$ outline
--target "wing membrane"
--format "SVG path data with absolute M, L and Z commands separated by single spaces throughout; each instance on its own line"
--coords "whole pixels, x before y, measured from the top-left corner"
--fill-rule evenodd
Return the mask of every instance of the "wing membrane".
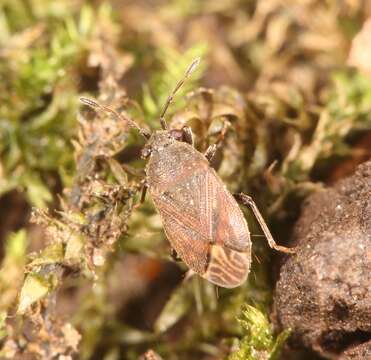
M 205 168 L 172 185 L 170 189 L 157 196 L 152 197 L 162 218 L 165 232 L 171 244 L 181 258 L 190 268 L 211 281 L 222 286 L 228 283 L 237 284 L 241 279 L 245 279 L 249 270 L 250 240 L 247 225 L 241 210 L 235 200 L 226 189 L 212 168 Z M 227 247 L 231 250 L 224 256 L 221 251 L 215 252 L 215 248 Z M 241 260 L 242 254 L 247 257 L 238 265 L 236 260 Z M 226 269 L 217 273 L 217 268 Z M 213 248 L 215 254 L 211 255 Z M 209 267 L 212 272 L 207 272 Z

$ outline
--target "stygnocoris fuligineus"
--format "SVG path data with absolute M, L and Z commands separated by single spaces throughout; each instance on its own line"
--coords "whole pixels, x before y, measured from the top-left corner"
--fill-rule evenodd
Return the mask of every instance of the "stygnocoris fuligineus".
M 242 193 L 232 196 L 216 172 L 210 165 L 210 161 L 223 139 L 227 126 L 224 127 L 217 142 L 209 147 L 204 155 L 195 149 L 191 130 L 188 126 L 178 130 L 169 130 L 165 118 L 166 111 L 173 100 L 175 94 L 199 63 L 198 58 L 188 68 L 183 79 L 179 81 L 167 100 L 160 117 L 162 130 L 149 133 L 140 127 L 132 120 L 110 108 L 88 99 L 82 98 L 83 103 L 97 109 L 110 112 L 133 127 L 137 128 L 147 141 L 142 153 L 143 157 L 148 159 L 146 167 L 146 177 L 142 194 L 143 201 L 147 188 L 161 217 L 166 235 L 177 254 L 191 270 L 216 285 L 227 288 L 234 288 L 244 283 L 250 271 L 251 257 L 251 238 L 246 220 L 236 200 L 240 201 L 251 208 L 263 231 L 271 248 L 291 254 L 293 250 L 276 244 L 263 218 L 251 197 Z

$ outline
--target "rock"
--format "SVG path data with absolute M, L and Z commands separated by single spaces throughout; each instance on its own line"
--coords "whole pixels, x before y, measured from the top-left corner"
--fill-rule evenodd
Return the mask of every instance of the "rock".
M 303 207 L 303 211 L 294 229 L 293 238 L 298 250 L 297 254 L 288 257 L 281 269 L 274 296 L 274 321 L 279 328 L 291 328 L 293 332 L 290 342 L 292 346 L 309 348 L 328 358 L 338 358 L 339 354 L 354 344 L 371 340 L 371 160 L 359 166 L 354 175 L 339 182 L 332 188 L 311 195 Z
M 371 339 L 370 341 L 354 346 L 353 346 L 348 349 L 340 356 L 338 360 L 360 360 L 371 359 Z

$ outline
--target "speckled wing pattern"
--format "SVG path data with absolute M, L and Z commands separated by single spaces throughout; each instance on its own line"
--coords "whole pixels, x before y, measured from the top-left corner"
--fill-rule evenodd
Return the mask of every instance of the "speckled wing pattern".
M 251 259 L 251 245 L 249 233 L 246 221 L 236 201 L 226 189 L 213 169 L 204 167 L 182 179 L 177 180 L 168 191 L 164 191 L 161 195 L 157 195 L 153 199 L 162 218 L 165 232 L 171 244 L 177 253 L 190 268 L 206 279 L 219 286 L 231 288 L 241 285 L 246 279 L 249 272 Z

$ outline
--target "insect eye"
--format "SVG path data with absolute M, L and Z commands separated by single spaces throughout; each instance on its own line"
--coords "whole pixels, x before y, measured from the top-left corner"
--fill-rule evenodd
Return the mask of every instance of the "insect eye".
M 169 137 L 176 140 L 181 141 L 183 140 L 183 132 L 180 130 L 174 129 L 169 133 Z

